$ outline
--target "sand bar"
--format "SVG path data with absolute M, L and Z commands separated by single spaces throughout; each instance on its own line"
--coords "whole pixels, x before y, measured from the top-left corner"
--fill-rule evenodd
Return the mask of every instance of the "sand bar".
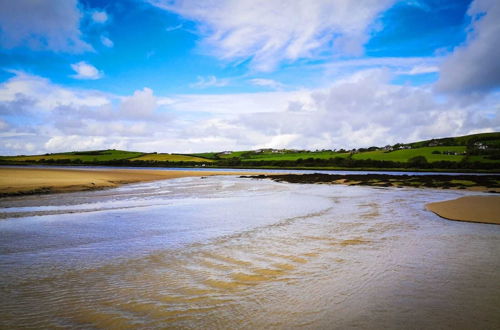
M 245 173 L 240 172 L 173 170 L 124 169 L 111 169 L 37 168 L 18 168 L 0 167 L 0 196 L 47 193 L 79 191 L 99 189 L 116 187 L 123 184 L 187 177 L 207 176 L 218 175 L 240 175 Z
M 495 224 L 500 224 L 500 196 L 467 196 L 452 200 L 426 204 L 427 209 L 446 219 L 461 221 L 475 222 Z

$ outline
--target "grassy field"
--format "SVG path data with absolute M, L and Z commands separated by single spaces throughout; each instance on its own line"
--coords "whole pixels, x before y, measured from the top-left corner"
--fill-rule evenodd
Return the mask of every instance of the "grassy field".
M 286 160 L 294 160 L 311 158 L 324 159 L 328 159 L 338 157 L 345 158 L 349 157 L 349 153 L 340 153 L 327 151 L 325 152 L 307 152 L 285 153 L 264 153 L 252 154 L 247 157 L 243 158 L 242 161 L 263 161 Z
M 239 158 L 243 161 L 256 161 L 260 160 L 264 161 L 285 160 L 292 160 L 312 158 L 326 159 L 338 157 L 344 158 L 349 157 L 349 153 L 341 153 L 329 151 L 319 152 L 309 151 L 299 152 L 295 152 L 289 151 L 282 153 L 274 152 L 276 153 L 265 151 L 267 152 L 241 151 L 234 151 L 228 154 L 212 152 L 208 153 L 197 153 L 191 155 L 213 159 L 217 159 L 217 157 L 220 159 Z
M 77 152 L 58 153 L 52 154 L 25 156 L 0 157 L 3 160 L 25 162 L 45 160 L 58 160 L 63 159 L 76 160 L 80 160 L 84 162 L 119 160 L 134 158 L 144 154 L 140 152 L 134 152 L 119 150 L 101 150 L 99 151 Z
M 388 152 L 381 150 L 354 153 L 351 158 L 358 160 L 364 160 L 369 159 L 376 160 L 391 161 L 406 162 L 410 159 L 417 156 L 424 156 L 428 162 L 445 161 L 449 161 L 458 162 L 463 160 L 464 155 L 453 155 L 445 154 L 445 152 L 454 153 L 464 153 L 466 150 L 466 146 L 438 146 L 434 147 L 423 147 L 412 149 L 404 149 Z M 203 157 L 212 158 L 218 157 L 221 159 L 240 158 L 242 162 L 251 161 L 261 161 L 294 160 L 311 158 L 320 159 L 327 159 L 339 157 L 344 158 L 351 157 L 350 153 L 342 153 L 330 151 L 312 152 L 314 151 L 294 152 L 264 152 L 258 153 L 251 151 L 234 151 L 229 154 L 215 153 L 209 153 L 195 154 Z M 484 161 L 484 157 L 475 156 L 473 160 Z M 439 154 L 432 152 L 440 152 Z
M 470 162 L 474 162 L 489 163 L 498 163 L 500 168 L 500 160 L 498 160 L 488 159 L 487 157 L 483 156 L 470 156 L 466 159 Z
M 461 155 L 451 155 L 443 154 L 443 152 L 451 152 L 462 153 L 466 150 L 465 146 L 442 146 L 438 147 L 425 147 L 413 149 L 405 149 L 389 152 L 385 152 L 380 150 L 360 153 L 354 154 L 352 158 L 355 159 L 361 159 L 384 160 L 391 161 L 406 162 L 410 159 L 417 156 L 424 156 L 428 162 L 445 161 L 453 161 L 457 162 L 462 160 L 465 156 Z M 442 152 L 440 154 L 432 154 L 436 151 Z
M 220 153 L 214 152 L 206 152 L 204 153 L 197 153 L 186 155 L 189 156 L 199 157 L 201 158 L 214 159 L 218 157 L 216 156 Z
M 207 159 L 203 158 L 184 155 L 171 154 L 165 153 L 161 153 L 159 154 L 146 154 L 139 157 L 130 159 L 130 161 L 134 161 L 138 160 L 145 161 L 156 161 L 183 162 L 196 162 L 205 163 L 214 162 L 214 160 Z

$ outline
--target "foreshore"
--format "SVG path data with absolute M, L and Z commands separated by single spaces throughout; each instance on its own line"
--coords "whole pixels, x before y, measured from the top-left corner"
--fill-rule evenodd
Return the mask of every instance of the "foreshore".
M 0 197 L 10 196 L 81 191 L 111 188 L 125 184 L 186 177 L 198 177 L 218 175 L 241 175 L 243 172 L 203 171 L 196 171 L 129 169 L 80 169 L 58 168 L 24 168 L 0 167 Z
M 260 179 L 267 178 L 280 182 L 301 183 L 317 183 L 355 185 L 365 185 L 377 187 L 414 187 L 456 189 L 462 189 L 480 191 L 500 192 L 499 176 L 480 176 L 462 175 L 456 176 L 436 175 L 414 176 L 403 175 L 357 174 L 351 175 L 313 174 L 269 174 L 222 171 L 164 170 L 132 169 L 96 169 L 52 168 L 28 168 L 0 167 L 0 197 L 93 190 L 117 187 L 124 184 L 188 177 L 200 177 L 218 175 L 238 175 L 243 177 Z M 467 196 L 455 200 L 427 204 L 427 209 L 446 219 L 464 221 L 500 224 L 500 196 Z
M 500 176 L 490 175 L 396 175 L 374 174 L 356 174 L 338 175 L 314 173 L 299 175 L 294 174 L 278 175 L 259 175 L 247 176 L 247 178 L 262 179 L 271 179 L 278 182 L 301 183 L 360 185 L 375 187 L 394 187 L 401 188 L 405 187 L 445 189 L 457 189 L 481 192 L 500 192 Z M 453 200 L 426 204 L 427 209 L 444 218 L 451 220 L 495 224 L 500 224 L 500 196 L 468 196 Z

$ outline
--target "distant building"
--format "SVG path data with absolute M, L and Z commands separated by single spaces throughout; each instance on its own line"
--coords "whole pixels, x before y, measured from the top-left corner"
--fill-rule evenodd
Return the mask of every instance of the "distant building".
M 484 144 L 481 142 L 476 142 L 475 144 L 474 142 L 474 147 L 477 149 L 484 150 L 488 149 L 488 146 Z

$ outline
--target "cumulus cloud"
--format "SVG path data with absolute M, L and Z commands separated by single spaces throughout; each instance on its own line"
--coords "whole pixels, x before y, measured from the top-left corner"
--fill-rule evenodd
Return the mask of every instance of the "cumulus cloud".
M 153 95 L 153 91 L 149 88 L 144 88 L 143 90 L 139 90 L 135 91 L 133 95 L 129 97 L 124 98 L 121 104 L 122 115 L 131 118 L 141 118 L 143 119 L 150 118 L 158 107 L 157 98 Z
M 73 136 L 55 136 L 50 138 L 43 146 L 48 150 L 81 150 L 98 149 L 104 145 L 104 137 L 88 137 L 83 139 L 79 136 L 71 135 Z
M 219 79 L 216 77 L 212 75 L 212 76 L 203 77 L 198 75 L 196 83 L 190 84 L 191 89 L 192 88 L 199 88 L 201 89 L 211 87 L 223 87 L 228 85 L 229 83 L 229 79 Z
M 444 92 L 456 92 L 460 93 L 475 92 L 482 92 L 490 90 L 500 86 L 500 2 L 496 0 L 475 0 L 470 6 L 467 13 L 471 16 L 472 21 L 466 43 L 456 48 L 447 60 L 442 64 L 440 78 L 437 84 L 437 90 Z
M 27 47 L 36 50 L 46 50 L 68 52 L 80 52 L 92 50 L 91 46 L 82 40 L 82 35 L 79 28 L 81 16 L 76 0 L 57 0 L 45 1 L 18 0 L 14 1 L 0 1 L 0 43 L 3 48 Z
M 78 147 L 89 148 L 93 146 L 101 148 L 128 147 L 127 143 L 141 137 L 149 136 L 155 131 L 165 129 L 161 127 L 169 122 L 171 118 L 166 114 L 156 112 L 162 107 L 157 102 L 151 90 L 146 88 L 139 90 L 128 96 L 122 96 L 102 93 L 97 91 L 67 88 L 54 84 L 46 79 L 17 72 L 17 75 L 0 85 L 0 117 L 2 133 L 0 137 L 0 154 L 34 152 L 40 153 L 67 150 L 73 150 Z M 36 147 L 29 150 L 20 148 L 24 144 Z M 94 141 L 89 146 L 86 141 Z
M 359 55 L 363 53 L 363 46 L 369 37 L 370 28 L 378 14 L 389 7 L 395 1 L 391 0 L 361 0 L 357 1 L 343 0 L 332 1 L 328 0 L 300 1 L 268 0 L 249 0 L 233 1 L 229 0 L 196 2 L 184 0 L 148 0 L 151 4 L 169 11 L 174 12 L 199 23 L 199 31 L 204 37 L 202 46 L 219 58 L 231 61 L 244 61 L 250 59 L 252 65 L 256 70 L 269 71 L 282 61 L 294 61 L 301 58 L 311 58 L 323 53 L 346 55 Z
M 0 85 L 0 103 L 13 102 L 18 101 L 22 99 L 31 102 L 30 108 L 35 109 L 39 112 L 47 112 L 59 106 L 94 107 L 106 105 L 110 103 L 109 96 L 101 92 L 89 90 L 82 90 L 66 88 L 52 83 L 47 79 L 42 77 L 31 75 L 18 71 L 11 71 L 16 75 Z
M 422 139 L 467 134 L 474 131 L 500 130 L 500 119 L 498 115 L 498 95 L 492 95 L 481 103 L 465 106 L 452 97 L 444 101 L 436 98 L 429 87 L 399 86 L 390 84 L 391 74 L 384 69 L 359 72 L 336 82 L 326 89 L 310 91 L 310 97 L 305 104 L 299 101 L 290 102 L 286 114 L 276 112 L 250 113 L 239 116 L 231 121 L 234 125 L 262 135 L 262 140 L 269 141 L 276 136 L 287 136 L 291 140 L 282 140 L 282 147 L 309 148 L 356 147 L 401 142 L 409 142 Z
M 91 17 L 94 22 L 102 24 L 107 22 L 108 20 L 108 16 L 106 12 L 105 11 L 101 11 L 95 10 L 97 11 L 92 12 Z
M 76 79 L 89 80 L 94 80 L 102 78 L 102 72 L 100 71 L 92 65 L 87 63 L 83 61 L 73 64 L 71 64 L 71 68 L 77 73 L 73 75 L 71 76 Z

